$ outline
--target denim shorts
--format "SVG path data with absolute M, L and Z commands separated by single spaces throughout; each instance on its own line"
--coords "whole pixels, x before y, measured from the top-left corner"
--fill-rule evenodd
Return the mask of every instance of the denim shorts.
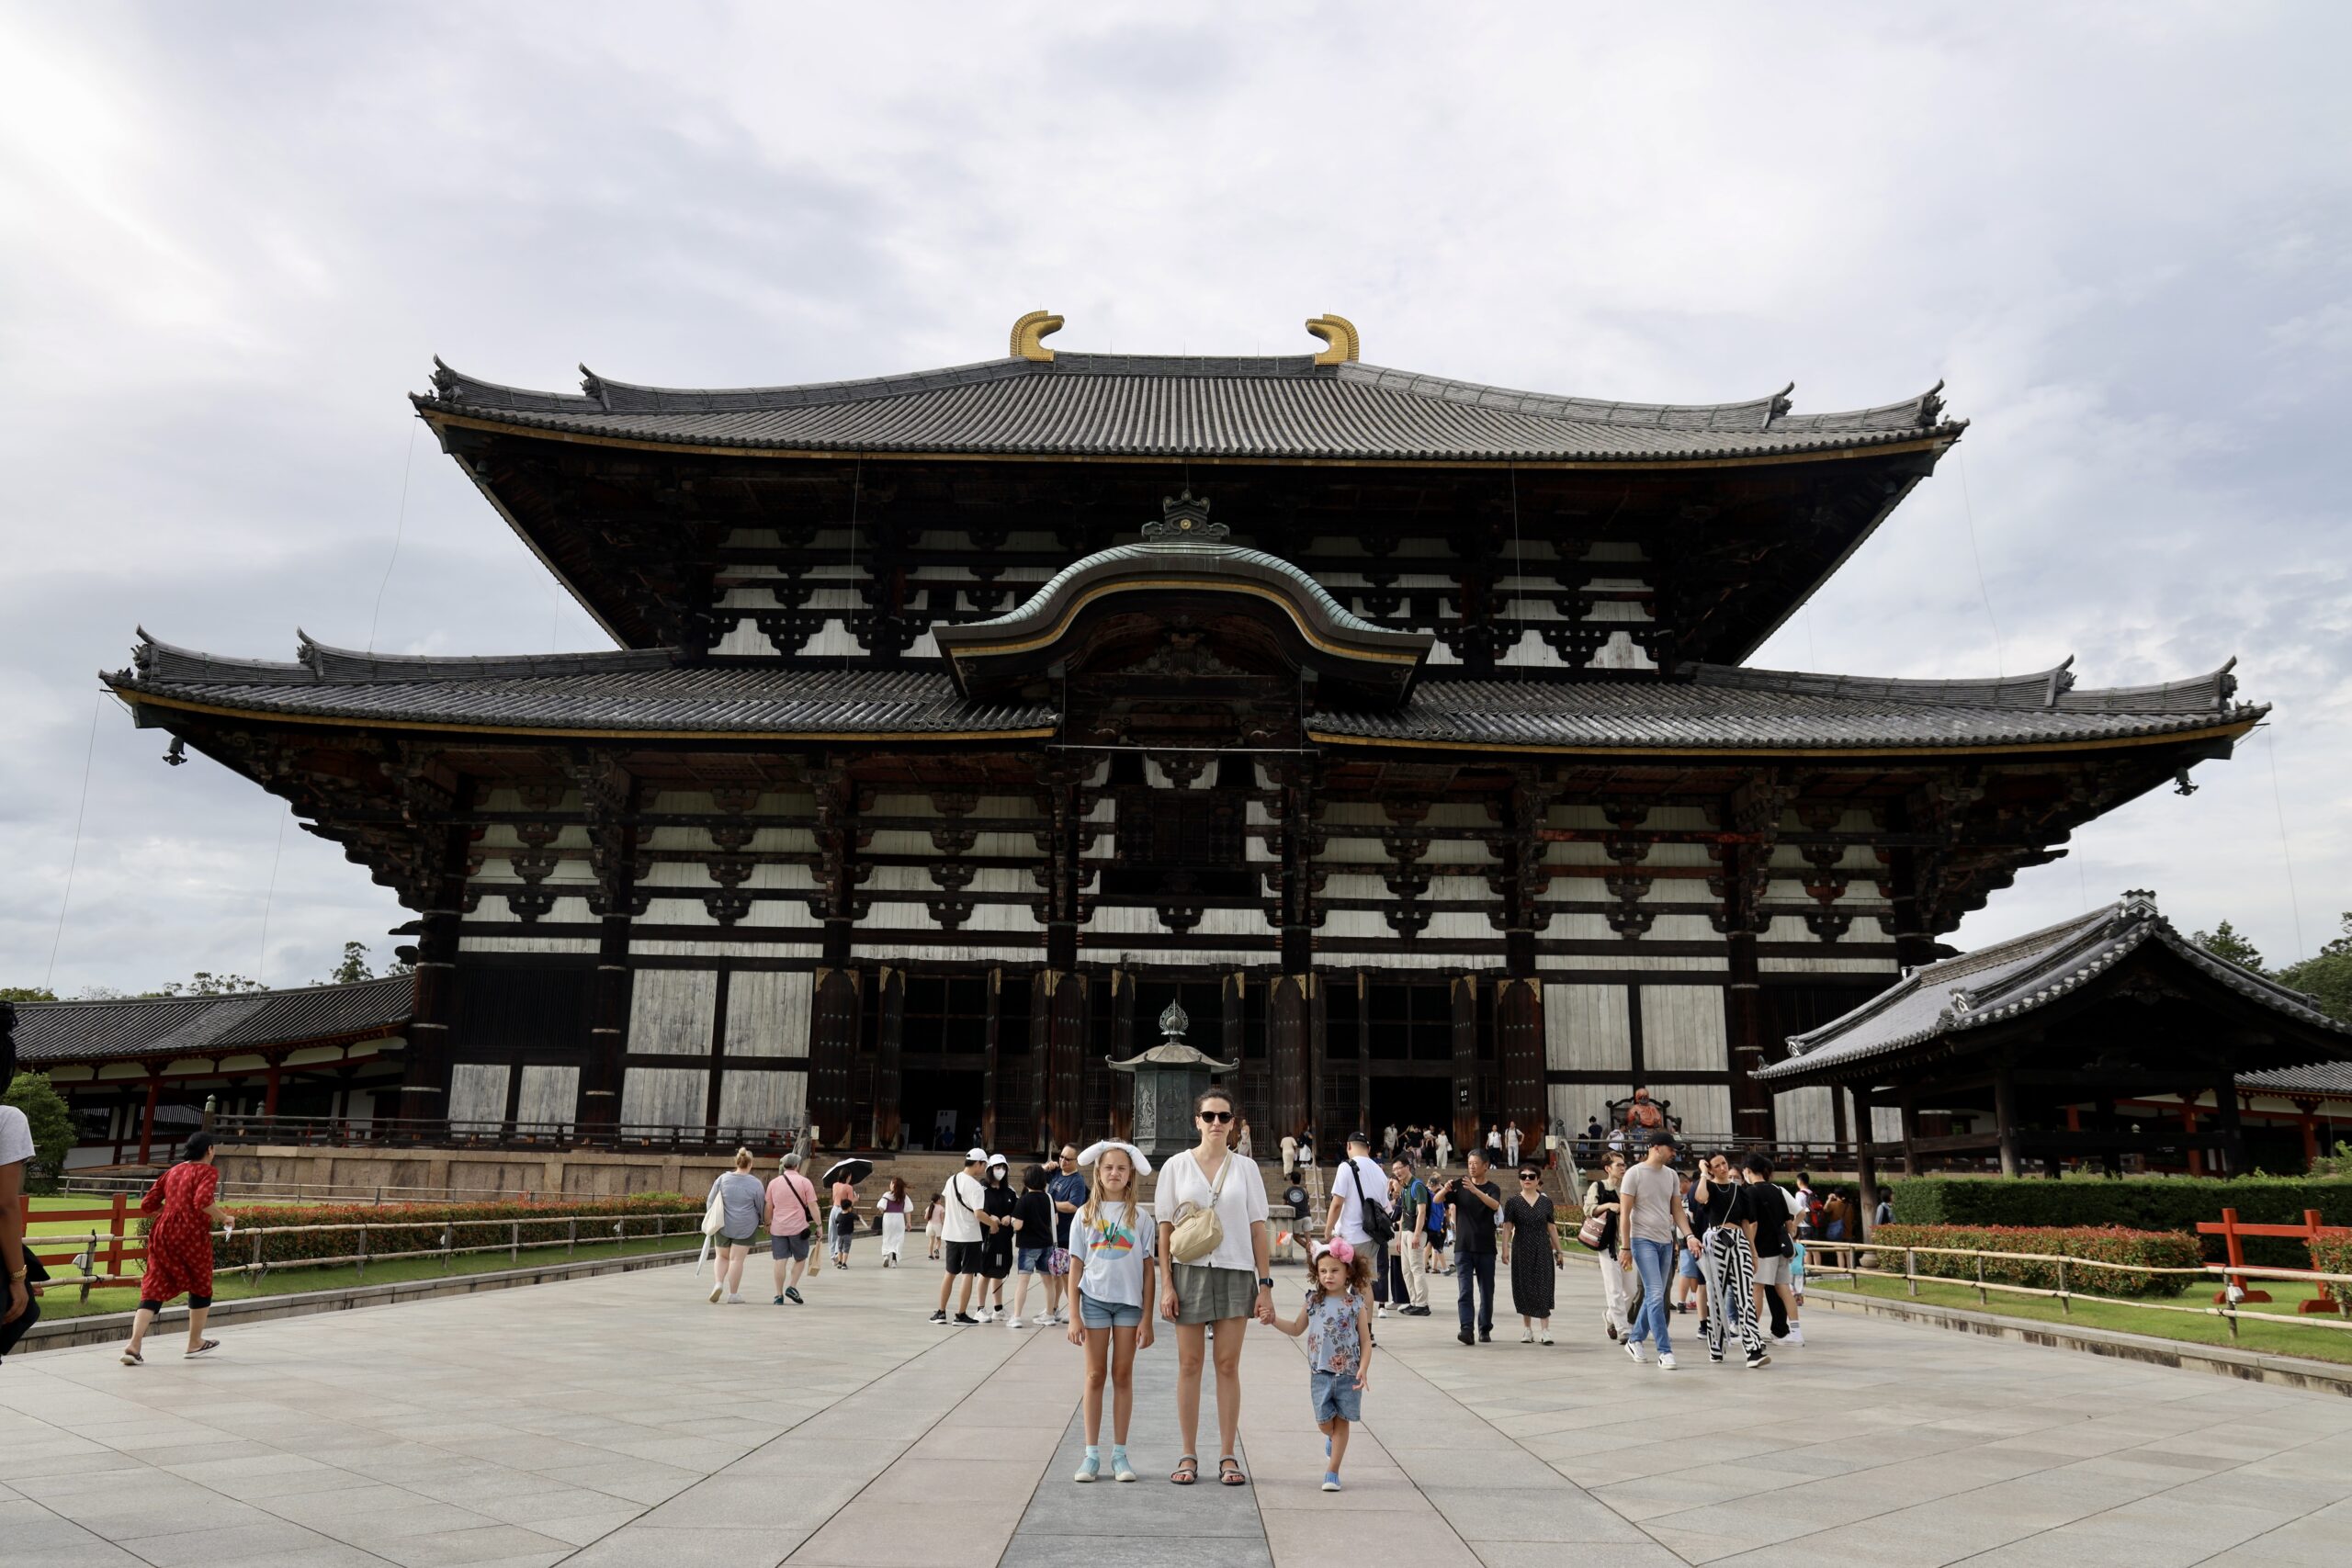
M 1700 1268 L 1698 1258 L 1686 1248 L 1681 1248 L 1677 1250 L 1679 1261 L 1677 1270 L 1679 1277 L 1697 1280 L 1704 1280 Z
M 1311 1396 L 1314 1408 L 1314 1418 L 1318 1424 L 1335 1418 L 1354 1422 L 1361 1421 L 1362 1390 L 1355 1386 L 1355 1377 L 1352 1372 L 1341 1373 L 1315 1371 L 1311 1372 Z
M 1082 1328 L 1092 1329 L 1134 1328 L 1142 1323 L 1143 1309 L 1140 1305 L 1119 1303 L 1100 1302 L 1080 1292 L 1079 1296 L 1080 1320 Z
M 1041 1247 L 1023 1247 L 1018 1249 L 1016 1257 L 1018 1272 L 1024 1274 L 1032 1274 L 1039 1272 L 1042 1261 L 1047 1249 Z

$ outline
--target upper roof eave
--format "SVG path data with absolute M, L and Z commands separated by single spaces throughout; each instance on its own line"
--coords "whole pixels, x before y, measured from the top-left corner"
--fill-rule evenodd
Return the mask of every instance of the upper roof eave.
M 1943 419 L 1939 389 L 1871 409 L 1791 415 L 1787 391 L 1722 404 L 1649 403 L 1542 393 L 1359 363 L 1319 365 L 1307 356 L 1144 356 L 1065 353 L 1047 362 L 1009 358 L 858 380 L 734 389 L 645 387 L 585 373 L 585 395 L 530 391 L 464 375 L 435 360 L 433 391 L 411 397 L 424 415 L 599 441 L 780 453 L 840 452 L 910 456 L 1158 457 L 1175 455 L 1240 459 L 1631 464 L 1816 456 L 1903 443 L 1949 443 L 1966 424 Z M 1095 382 L 1254 382 L 1325 387 L 1323 409 L 1275 409 L 1256 393 L 1187 424 L 1179 402 L 1112 415 L 1094 396 L 1068 408 L 1043 408 L 1049 388 L 1079 378 Z M 1000 383 L 1026 383 L 1034 390 L 1001 393 L 983 417 L 934 417 L 858 415 L 745 430 L 761 416 L 970 392 Z M 1389 418 L 1367 417 L 1360 396 L 1393 399 L 1374 411 Z

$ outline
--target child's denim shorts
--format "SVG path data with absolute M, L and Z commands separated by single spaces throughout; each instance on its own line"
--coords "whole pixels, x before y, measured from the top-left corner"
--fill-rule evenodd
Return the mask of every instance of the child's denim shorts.
M 1318 1423 L 1336 1418 L 1354 1423 L 1361 1420 L 1362 1390 L 1356 1386 L 1353 1372 L 1311 1371 L 1311 1395 L 1314 1407 L 1314 1419 Z
M 1140 1305 L 1125 1303 L 1100 1302 L 1080 1293 L 1080 1321 L 1082 1327 L 1089 1329 L 1135 1328 L 1141 1325 L 1143 1310 Z

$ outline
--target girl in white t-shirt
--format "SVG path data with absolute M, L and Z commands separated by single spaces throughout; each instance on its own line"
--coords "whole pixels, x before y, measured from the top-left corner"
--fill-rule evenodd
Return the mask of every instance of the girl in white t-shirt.
M 1134 1353 L 1151 1345 L 1155 1329 L 1146 1311 L 1157 1272 L 1156 1230 L 1149 1209 L 1137 1201 L 1138 1154 L 1126 1145 L 1112 1145 L 1096 1150 L 1087 1201 L 1074 1218 L 1070 1235 L 1070 1278 L 1078 1306 L 1067 1332 L 1070 1343 L 1085 1348 L 1085 1377 L 1081 1396 L 1087 1446 L 1074 1482 L 1092 1483 L 1100 1474 L 1100 1430 L 1105 1380 L 1113 1388 L 1114 1441 L 1111 1470 L 1118 1482 L 1137 1480 L 1125 1448 L 1133 1401 Z

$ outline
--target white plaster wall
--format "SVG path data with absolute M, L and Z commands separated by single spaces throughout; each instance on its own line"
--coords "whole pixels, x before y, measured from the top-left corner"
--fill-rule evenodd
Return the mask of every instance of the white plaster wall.
M 628 1033 L 628 1051 L 639 1054 L 701 1055 L 709 1053 L 716 1011 L 718 973 L 708 970 L 639 970 L 634 977 Z
M 1631 1030 L 1627 991 L 1623 986 L 1602 984 L 1556 984 L 1544 987 L 1544 1015 L 1548 1067 L 1560 1070 L 1631 1072 Z

